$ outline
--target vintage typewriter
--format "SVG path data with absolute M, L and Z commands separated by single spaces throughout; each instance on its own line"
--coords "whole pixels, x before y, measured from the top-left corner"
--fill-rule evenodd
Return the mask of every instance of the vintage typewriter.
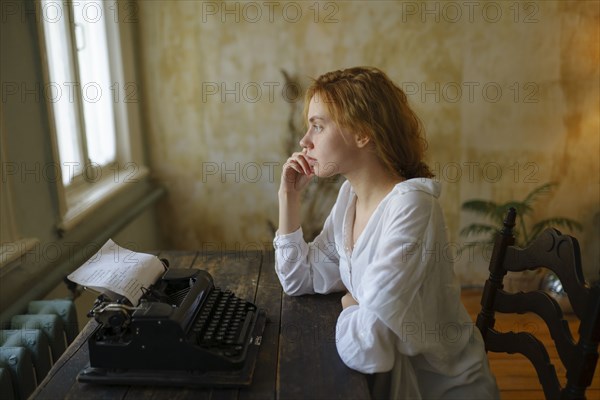
M 111 302 L 103 295 L 99 296 L 89 314 L 98 322 L 98 326 L 88 340 L 90 363 L 78 376 L 78 381 L 110 384 L 169 385 L 199 387 L 230 387 L 250 385 L 265 323 L 265 313 L 250 302 L 237 297 L 230 290 L 222 290 L 214 286 L 212 278 L 208 272 L 196 269 L 167 269 L 163 276 L 145 292 L 138 306 L 130 305 L 124 297 Z

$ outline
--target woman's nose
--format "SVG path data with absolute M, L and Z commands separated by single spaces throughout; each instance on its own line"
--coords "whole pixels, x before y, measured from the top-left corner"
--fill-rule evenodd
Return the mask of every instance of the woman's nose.
M 301 139 L 299 143 L 302 148 L 311 148 L 313 147 L 309 137 L 309 131 L 307 131 L 303 137 Z

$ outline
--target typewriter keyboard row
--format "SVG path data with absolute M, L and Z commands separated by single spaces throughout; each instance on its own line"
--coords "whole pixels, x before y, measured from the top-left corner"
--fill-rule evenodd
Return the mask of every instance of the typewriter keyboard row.
M 227 290 L 223 291 L 218 288 L 214 288 L 209 295 L 201 309 L 194 324 L 192 329 L 196 336 L 196 343 L 200 346 L 221 351 L 225 356 L 233 356 L 242 352 L 252 325 L 256 308 L 254 305 L 236 297 L 231 291 Z

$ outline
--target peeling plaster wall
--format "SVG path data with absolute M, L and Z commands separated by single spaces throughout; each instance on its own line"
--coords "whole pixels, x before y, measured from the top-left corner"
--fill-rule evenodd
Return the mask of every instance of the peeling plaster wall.
M 137 7 L 142 80 L 140 88 L 153 171 L 157 179 L 167 186 L 170 194 L 161 211 L 162 226 L 174 249 L 252 249 L 268 246 L 273 236 L 267 221 L 277 222 L 277 188 L 289 132 L 287 126 L 291 103 L 303 101 L 285 82 L 281 69 L 300 76 L 302 84 L 326 71 L 358 65 L 375 65 L 386 71 L 406 92 L 425 124 L 429 143 L 428 160 L 444 186 L 442 199 L 453 247 L 439 250 L 439 257 L 453 257 L 458 275 L 465 284 L 482 282 L 488 270 L 480 254 L 455 254 L 451 252 L 466 241 L 457 232 L 474 218 L 460 210 L 461 203 L 474 197 L 502 201 L 520 199 L 543 182 L 558 181 L 561 185 L 538 203 L 535 218 L 563 215 L 583 222 L 585 231 L 576 234 L 582 245 L 586 276 L 598 279 L 600 214 L 599 33 L 599 3 L 595 1 L 483 2 L 395 2 L 391 1 L 305 2 L 249 2 L 139 1 Z

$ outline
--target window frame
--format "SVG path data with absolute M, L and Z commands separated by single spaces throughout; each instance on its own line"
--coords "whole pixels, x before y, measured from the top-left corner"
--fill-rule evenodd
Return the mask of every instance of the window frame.
M 61 178 L 55 180 L 59 214 L 57 229 L 61 236 L 82 222 L 100 207 L 131 185 L 144 180 L 150 173 L 143 161 L 141 139 L 139 129 L 139 112 L 137 83 L 132 52 L 125 52 L 123 48 L 132 48 L 131 20 L 117 16 L 121 9 L 131 9 L 131 3 L 127 0 L 117 0 L 114 4 L 113 15 L 106 12 L 102 19 L 106 26 L 111 86 L 117 85 L 117 99 L 113 103 L 116 137 L 116 155 L 114 161 L 104 166 L 90 164 L 88 160 L 84 162 L 83 171 L 66 186 Z M 80 135 L 85 140 L 85 133 L 81 85 L 77 63 L 77 53 L 72 3 L 59 1 L 55 3 L 63 8 L 69 17 L 67 21 L 70 47 L 69 62 L 78 83 L 76 92 L 77 127 Z M 36 12 L 40 13 L 37 19 L 44 85 L 49 85 L 52 81 L 50 75 L 42 4 L 42 0 L 36 0 Z M 48 116 L 53 158 L 57 163 L 61 164 L 54 105 L 44 97 Z M 132 83 L 134 86 L 134 99 L 129 97 L 126 90 Z M 90 167 L 94 170 L 94 177 L 87 173 Z M 84 149 L 82 157 L 88 153 Z M 80 146 L 86 147 L 84 141 Z M 113 92 L 106 94 L 114 96 Z

